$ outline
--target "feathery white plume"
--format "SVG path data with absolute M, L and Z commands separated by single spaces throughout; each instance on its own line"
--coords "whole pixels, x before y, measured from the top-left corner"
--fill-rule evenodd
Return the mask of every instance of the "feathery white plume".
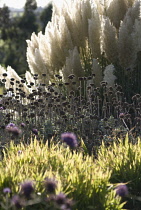
M 114 86 L 116 78 L 116 76 L 114 74 L 115 69 L 113 65 L 111 64 L 109 65 L 105 68 L 104 73 L 103 81 L 107 82 L 107 86 L 115 87 Z
M 104 30 L 104 34 L 103 32 L 104 36 L 103 45 L 104 51 L 106 54 L 106 56 L 108 60 L 109 61 L 113 63 L 116 63 L 118 58 L 118 54 L 117 39 L 116 29 L 115 28 L 111 23 L 108 17 L 105 21 Z
M 89 19 L 88 22 L 89 25 L 88 26 L 89 41 L 89 45 L 91 49 L 93 58 L 97 58 L 100 57 L 101 53 L 101 45 L 100 47 L 101 43 L 101 23 L 99 15 L 97 11 L 95 10 L 93 13 L 93 18 Z

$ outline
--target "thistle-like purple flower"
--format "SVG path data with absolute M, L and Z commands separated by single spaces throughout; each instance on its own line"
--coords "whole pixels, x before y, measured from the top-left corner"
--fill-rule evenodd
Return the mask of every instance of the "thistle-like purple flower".
M 34 191 L 33 183 L 30 181 L 24 181 L 26 182 L 22 183 L 21 187 L 21 191 L 26 198 L 29 199 L 31 195 Z
M 36 129 L 32 129 L 32 133 L 36 135 L 38 135 L 38 130 Z
M 21 132 L 21 130 L 13 123 L 9 123 L 6 127 L 5 129 L 10 133 L 14 135 L 14 136 L 18 136 Z
M 15 197 L 14 195 L 11 201 L 12 203 L 16 208 L 17 209 L 21 209 L 22 208 L 21 201 L 19 195 L 15 195 Z
M 56 199 L 55 200 L 58 205 L 60 205 L 65 204 L 66 200 L 66 195 L 62 193 L 58 193 L 60 194 L 56 195 Z
M 8 188 L 4 188 L 3 191 L 3 193 L 8 194 L 6 193 L 11 193 L 11 189 L 7 187 Z
M 126 185 L 125 184 L 121 184 L 119 185 L 115 188 L 116 192 L 116 195 L 120 195 L 118 196 L 124 197 L 128 195 L 128 189 Z
M 49 178 L 45 178 L 44 183 L 45 188 L 49 194 L 55 193 L 56 187 L 57 189 L 57 184 L 56 180 Z
M 8 128 L 9 127 L 13 127 L 17 126 L 13 123 L 9 123 L 6 127 Z
M 61 138 L 63 141 L 64 142 L 71 148 L 73 149 L 77 147 L 78 144 L 77 141 L 76 135 L 73 133 L 66 132 L 66 133 L 61 134 Z
M 16 126 L 14 127 L 9 131 L 15 136 L 18 136 L 21 132 L 21 130 Z
M 120 113 L 119 116 L 120 119 L 122 119 L 126 116 L 125 115 L 124 113 Z
M 74 202 L 72 200 L 68 199 L 67 198 L 65 204 L 61 205 L 61 210 L 71 210 L 73 205 L 74 205 Z
M 25 123 L 21 123 L 21 127 L 24 128 L 25 127 Z

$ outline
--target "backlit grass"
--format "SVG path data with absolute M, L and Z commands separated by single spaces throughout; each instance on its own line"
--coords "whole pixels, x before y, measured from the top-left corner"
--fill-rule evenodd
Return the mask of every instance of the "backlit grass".
M 54 144 L 52 139 L 50 147 L 46 144 L 39 142 L 35 139 L 36 140 L 32 140 L 30 144 L 26 146 L 22 143 L 16 146 L 11 142 L 7 152 L 5 152 L 4 157 L 0 165 L 1 169 L 0 180 L 0 189 L 1 191 L 8 186 L 12 192 L 11 196 L 19 192 L 20 184 L 25 180 L 30 180 L 34 182 L 36 190 L 36 194 L 43 193 L 43 181 L 46 177 L 53 178 L 57 181 L 57 193 L 62 192 L 66 194 L 69 198 L 73 199 L 74 203 L 73 209 L 81 210 L 85 209 L 106 210 L 104 209 L 111 210 L 122 209 L 123 204 L 120 205 L 120 198 L 115 196 L 115 192 L 112 188 L 108 186 L 112 185 L 109 182 L 111 175 L 112 170 L 104 170 L 101 166 L 97 164 L 97 160 L 94 160 L 93 156 L 85 155 L 84 156 L 83 152 L 70 150 L 66 145 L 58 144 Z

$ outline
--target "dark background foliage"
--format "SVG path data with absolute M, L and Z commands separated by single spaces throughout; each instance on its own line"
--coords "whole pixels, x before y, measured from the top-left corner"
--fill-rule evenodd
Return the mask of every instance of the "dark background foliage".
M 28 65 L 26 61 L 26 51 L 27 45 L 25 40 L 30 39 L 32 32 L 38 33 L 39 31 L 43 31 L 43 34 L 44 33 L 47 23 L 51 20 L 52 12 L 52 5 L 50 4 L 46 7 L 45 8 L 41 8 L 37 7 L 37 5 L 36 0 L 26 0 L 23 11 L 19 12 L 18 16 L 14 11 L 13 11 L 5 5 L 4 6 L 0 8 L 0 64 L 5 67 L 10 66 L 19 74 L 21 75 L 25 73 L 28 69 Z

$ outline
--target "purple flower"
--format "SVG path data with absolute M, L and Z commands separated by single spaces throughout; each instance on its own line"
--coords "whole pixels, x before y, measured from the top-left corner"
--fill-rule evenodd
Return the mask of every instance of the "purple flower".
M 67 132 L 62 134 L 61 133 L 61 138 L 63 141 L 64 142 L 71 148 L 76 148 L 78 144 L 77 141 L 76 135 L 72 133 Z
M 10 187 L 9 189 L 8 187 L 3 189 L 3 193 L 11 193 Z
M 60 209 L 63 210 L 71 210 L 73 205 L 74 205 L 74 202 L 72 200 L 68 199 L 67 199 L 65 203 L 66 204 L 61 205 Z
M 11 131 L 11 132 L 14 136 L 18 136 L 21 132 L 21 130 L 17 127 L 16 126 L 12 128 Z
M 24 128 L 25 127 L 25 123 L 21 123 L 21 127 Z
M 33 183 L 30 181 L 24 181 L 26 182 L 22 183 L 21 187 L 21 191 L 26 198 L 30 198 L 31 194 L 34 192 Z
M 119 116 L 119 118 L 123 119 L 125 115 L 124 113 L 120 113 Z
M 119 185 L 115 188 L 116 192 L 116 195 L 120 195 L 118 196 L 124 197 L 128 195 L 128 189 L 126 185 L 125 184 L 121 184 Z
M 17 208 L 15 209 L 21 209 L 22 207 L 19 195 L 14 195 L 16 196 L 13 196 L 12 200 L 12 204 Z
M 22 153 L 22 151 L 20 149 L 18 152 L 18 155 L 21 155 Z
M 9 123 L 5 128 L 8 132 L 13 134 L 13 136 L 18 136 L 21 132 L 21 130 L 13 123 Z
M 36 135 L 38 135 L 38 130 L 36 129 L 32 129 L 32 133 Z
M 60 194 L 56 195 L 56 199 L 55 199 L 57 204 L 60 205 L 65 204 L 66 200 L 66 195 L 62 193 L 58 193 Z
M 16 126 L 13 125 L 9 126 L 10 125 L 6 126 L 6 129 L 7 131 L 15 136 L 18 136 L 21 132 L 21 130 Z
M 11 127 L 15 127 L 15 124 L 14 123 L 10 123 L 5 127 L 7 128 Z
M 55 191 L 57 187 L 57 182 L 53 179 L 49 178 L 45 178 L 44 183 L 45 189 L 46 189 L 48 193 L 55 193 Z

